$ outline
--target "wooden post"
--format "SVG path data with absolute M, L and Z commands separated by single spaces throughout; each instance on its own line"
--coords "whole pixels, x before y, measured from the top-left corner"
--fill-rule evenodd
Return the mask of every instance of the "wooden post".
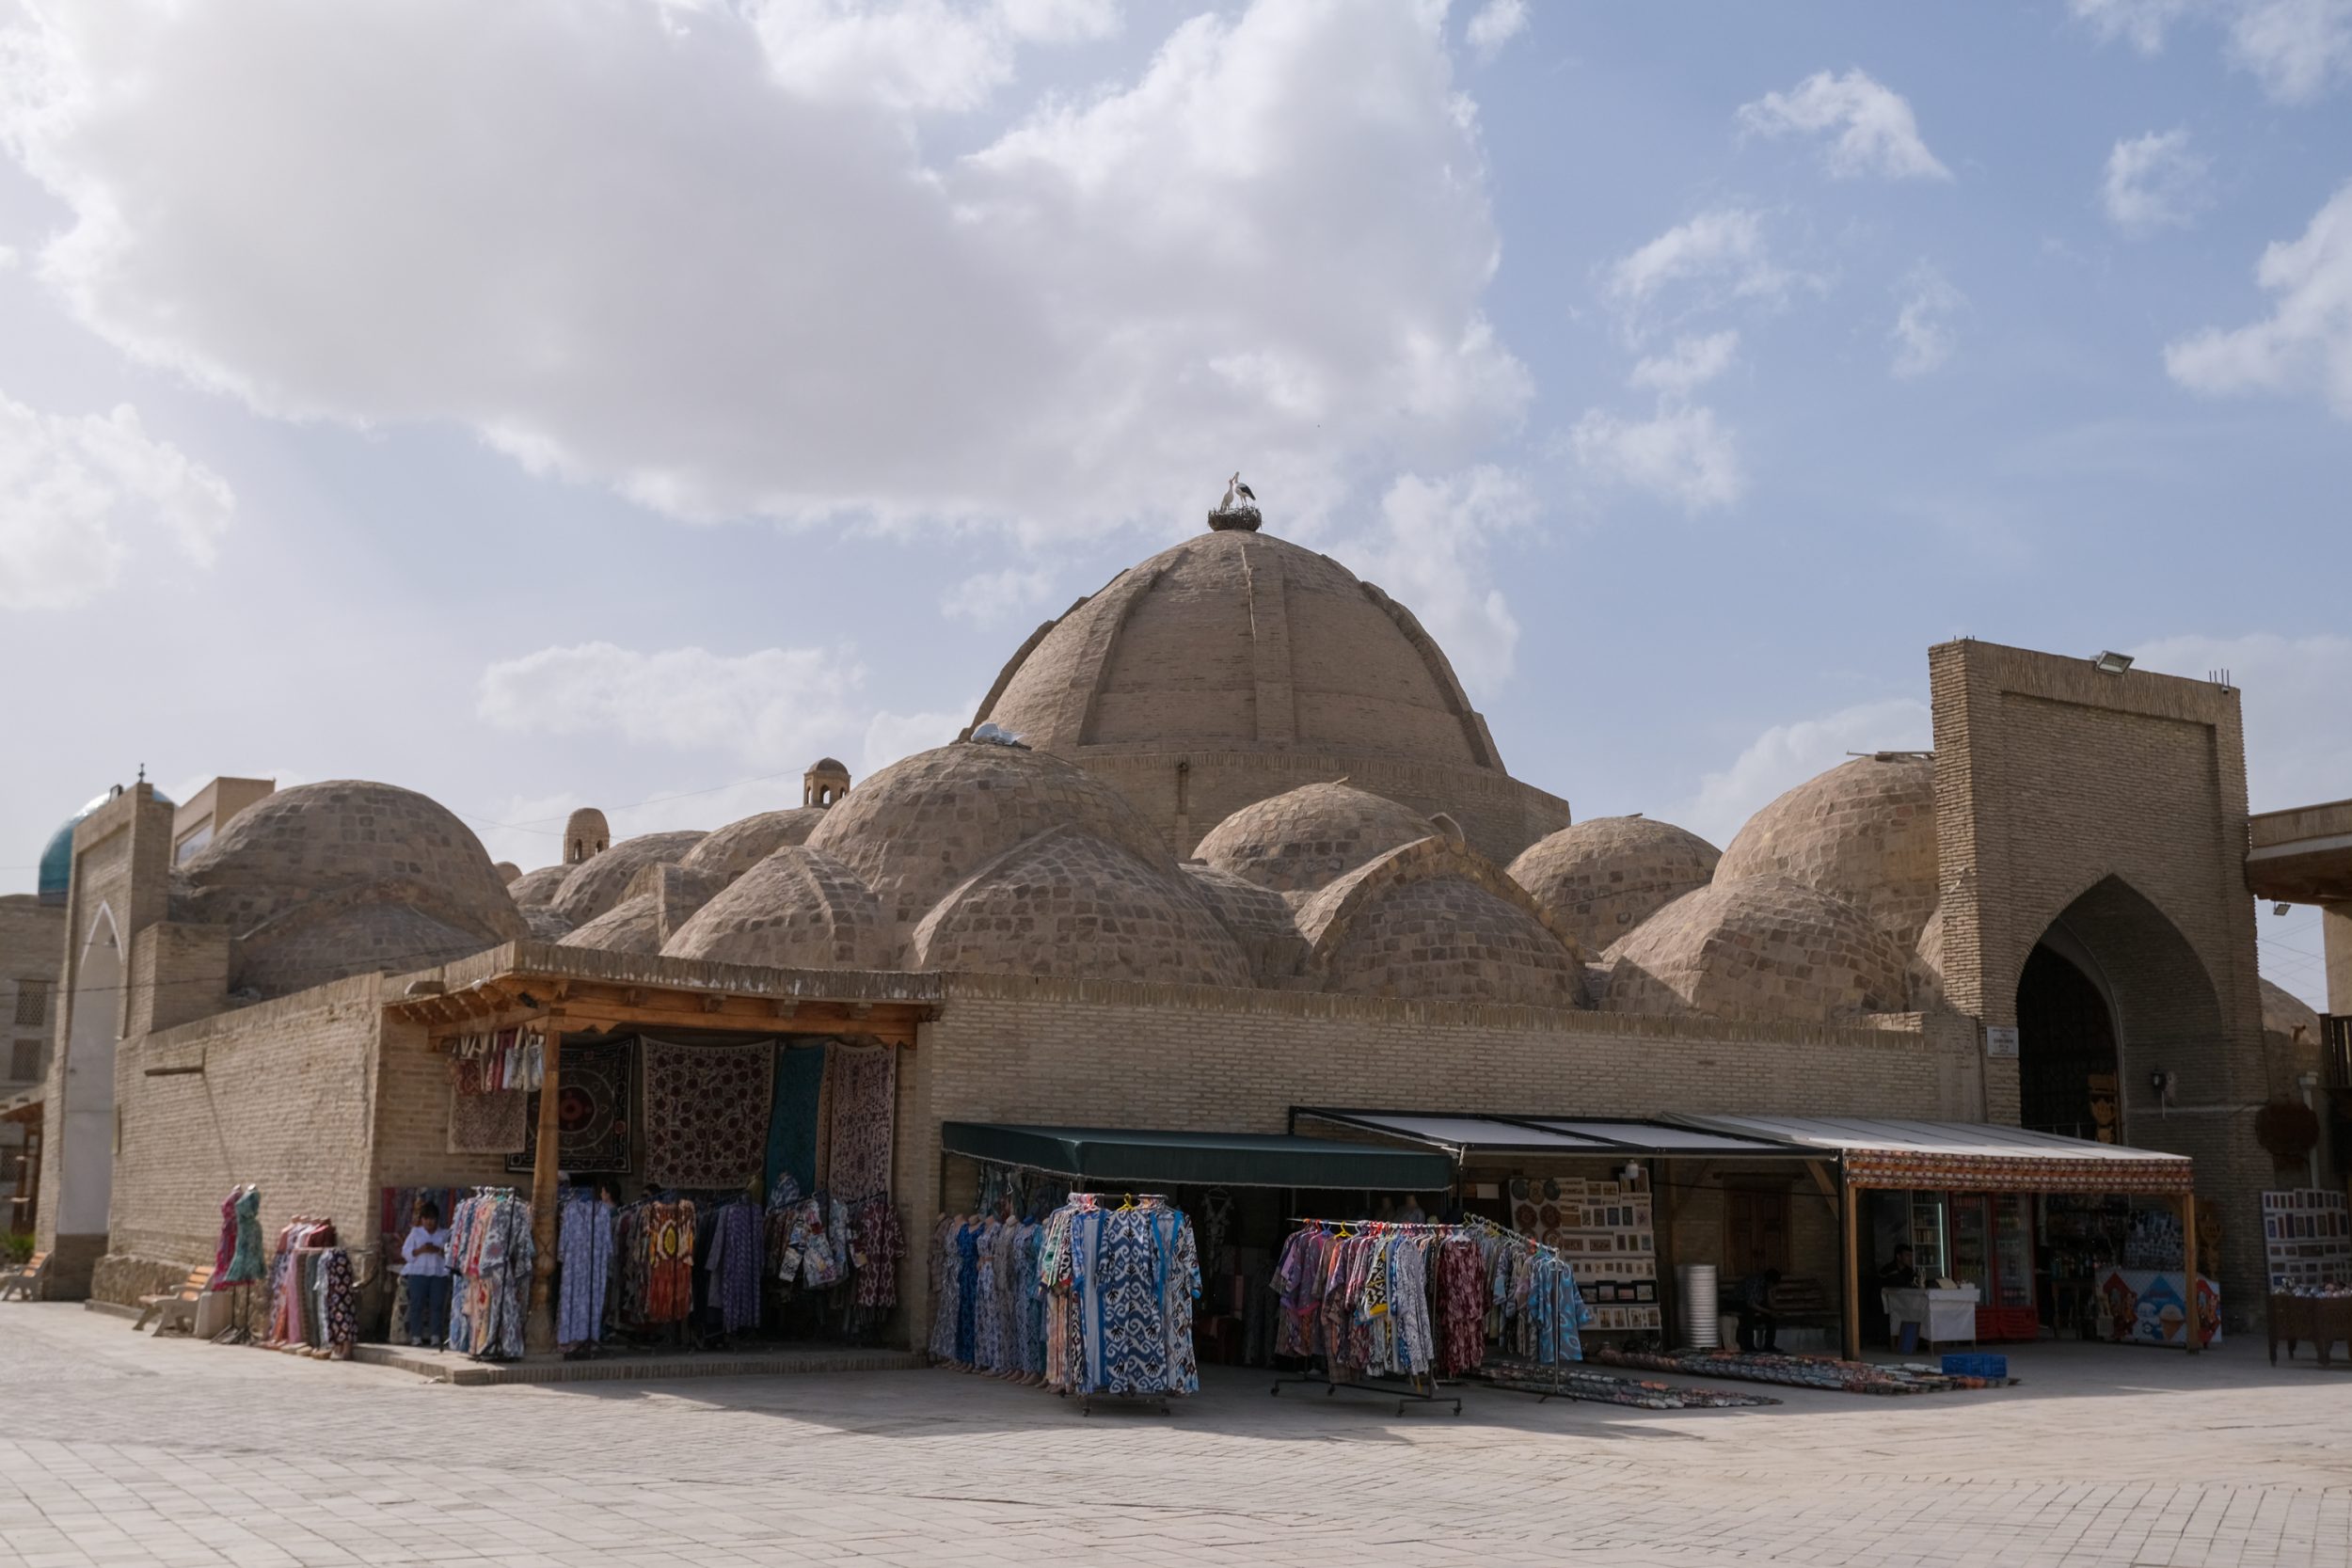
M 550 1014 L 544 1022 L 543 1070 L 531 1196 L 533 1243 L 532 1289 L 527 1322 L 526 1350 L 534 1354 L 552 1353 L 556 1347 L 552 1289 L 558 1236 L 557 1189 L 560 1167 L 561 1017 Z
M 1843 1162 L 1841 1157 L 1840 1171 L 1843 1288 L 1842 1295 L 1845 1356 L 1854 1361 L 1861 1358 L 1861 1305 L 1858 1247 L 1858 1192 L 1851 1180 L 1844 1179 Z
M 1675 1265 L 1675 1202 L 1667 1173 L 1670 1162 L 1653 1158 L 1650 1164 L 1657 1280 L 1656 1293 L 1661 1310 L 1661 1338 L 1662 1345 L 1670 1350 L 1681 1337 L 1684 1326 L 1678 1323 L 1680 1305 Z
M 2192 1190 L 2179 1195 L 2183 1220 L 2185 1311 L 2184 1330 L 2185 1351 L 2193 1354 L 2201 1349 L 2198 1259 L 2195 1199 Z

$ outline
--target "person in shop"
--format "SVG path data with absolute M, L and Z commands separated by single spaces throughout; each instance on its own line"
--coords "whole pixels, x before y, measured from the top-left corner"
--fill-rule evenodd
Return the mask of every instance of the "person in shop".
M 1427 1214 L 1421 1205 L 1417 1195 L 1407 1195 L 1395 1211 L 1392 1217 L 1395 1222 L 1401 1224 L 1422 1224 L 1427 1222 Z
M 1883 1289 L 1915 1289 L 1921 1285 L 1920 1274 L 1915 1265 L 1914 1250 L 1908 1243 L 1900 1243 L 1896 1247 L 1891 1260 L 1880 1269 L 1877 1278 L 1878 1285 Z
M 402 1270 L 407 1295 L 407 1326 L 409 1345 L 439 1349 L 446 1341 L 451 1286 L 447 1250 L 450 1237 L 437 1205 L 429 1201 L 418 1202 L 412 1227 L 404 1243 Z
M 1738 1348 L 1743 1353 L 1777 1354 L 1777 1315 L 1771 1304 L 1772 1291 L 1781 1281 L 1781 1272 L 1768 1267 L 1743 1278 L 1735 1291 Z

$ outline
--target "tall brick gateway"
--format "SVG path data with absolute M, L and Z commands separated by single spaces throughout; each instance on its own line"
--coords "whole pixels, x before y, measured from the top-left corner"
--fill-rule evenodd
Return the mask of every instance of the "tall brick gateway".
M 546 867 L 497 866 L 452 813 L 394 785 L 349 782 L 219 793 L 201 827 L 139 784 L 75 825 L 47 1078 L 38 1224 L 60 1289 L 124 1300 L 211 1259 L 224 1193 L 258 1181 L 269 1228 L 294 1212 L 334 1215 L 354 1243 L 376 1239 L 385 1188 L 511 1182 L 552 1194 L 555 1156 L 459 1146 L 449 1051 L 463 1036 L 530 1026 L 562 1041 L 882 1045 L 897 1053 L 890 1191 L 911 1238 L 973 1196 L 975 1166 L 943 1148 L 942 1126 L 1000 1123 L 1282 1134 L 1306 1106 L 1589 1117 L 1839 1117 L 2033 1129 L 2191 1156 L 2207 1237 L 2220 1228 L 2224 1310 L 2244 1322 L 2263 1282 L 2256 1194 L 2329 1157 L 2266 1150 L 2256 1120 L 2323 1075 L 2320 1021 L 2257 978 L 2249 865 L 2340 900 L 2327 823 L 2279 828 L 2252 863 L 2238 693 L 2226 687 L 1965 641 L 1929 651 L 1935 751 L 1862 755 L 1769 803 L 1722 849 L 1647 817 L 1570 822 L 1566 800 L 1513 778 L 1444 656 L 1408 610 L 1336 562 L 1243 526 L 1224 526 L 1144 562 L 1034 634 L 1007 665 L 964 738 L 852 781 L 828 758 L 792 800 L 717 830 L 612 839 L 599 813 L 580 813 Z M 1851 1294 L 1856 1200 L 1820 1159 L 1762 1165 L 1730 1155 L 1678 1162 L 1658 1251 L 1737 1270 L 1767 1259 Z M 927 1284 L 919 1258 L 904 1265 L 895 1338 L 922 1343 Z M 614 1179 L 630 1191 L 647 1179 L 635 1132 Z

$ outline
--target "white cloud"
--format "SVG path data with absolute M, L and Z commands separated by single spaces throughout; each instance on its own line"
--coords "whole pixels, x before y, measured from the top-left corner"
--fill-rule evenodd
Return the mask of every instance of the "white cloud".
M 1487 553 L 1493 536 L 1529 523 L 1536 512 L 1534 498 L 1518 475 L 1485 466 L 1434 480 L 1408 474 L 1396 480 L 1382 498 L 1378 533 L 1340 551 L 1368 579 L 1410 610 L 1446 652 L 1464 686 L 1481 702 L 1490 697 L 1512 673 L 1520 629 L 1502 592 L 1494 585 Z
M 2166 362 L 2170 374 L 2184 386 L 2207 393 L 2319 390 L 2340 416 L 2352 420 L 2352 183 L 2346 183 L 2320 209 L 2299 239 L 2268 245 L 2256 270 L 2259 283 L 2276 297 L 2270 317 L 2235 329 L 2209 328 L 2167 345 Z
M 1682 406 L 1662 399 L 1657 414 L 1649 420 L 1629 420 L 1597 408 L 1585 412 L 1569 437 L 1575 457 L 1587 471 L 1607 482 L 1622 484 L 1675 504 L 1690 515 L 1734 504 L 1745 492 L 1746 481 L 1733 435 L 1707 405 Z
M 979 705 L 977 696 L 959 709 L 904 713 L 882 711 L 875 713 L 864 732 L 862 758 L 863 773 L 870 773 L 911 754 L 953 742 Z
M 1929 749 L 1932 744 L 1931 714 L 1926 704 L 1911 698 L 1892 698 L 1853 705 L 1822 717 L 1772 726 L 1750 744 L 1727 768 L 1705 774 L 1696 792 L 1670 814 L 1670 819 L 1719 846 L 1727 846 L 1752 814 L 1789 788 L 1846 761 L 1849 752 Z
M 1177 25 L 1137 76 L 1083 96 L 1005 103 L 1029 52 L 1110 24 L 1107 4 L 1036 1 L 708 5 L 515 0 L 489 12 L 457 0 L 257 1 L 234 7 L 133 1 L 44 11 L 0 44 L 0 140 L 73 214 L 38 268 L 83 322 L 142 360 L 177 369 L 273 413 L 367 424 L 455 421 L 539 470 L 605 483 L 678 515 L 1013 520 L 1041 534 L 1193 519 L 1240 453 L 1292 529 L 1309 529 L 1370 471 L 1457 465 L 1518 426 L 1531 382 L 1481 311 L 1499 249 L 1474 110 L 1456 83 L 1438 6 L 1273 0 Z M 986 98 L 1011 127 L 964 157 L 926 157 L 930 119 Z
M 2146 669 L 2198 679 L 2225 669 L 2240 693 L 2251 809 L 2263 811 L 2341 799 L 2352 769 L 2352 635 L 2318 633 L 2297 637 L 2260 633 L 2231 637 L 2180 635 L 2148 641 L 2127 650 Z
M 750 762 L 776 766 L 803 764 L 866 728 L 869 716 L 854 699 L 865 679 L 862 668 L 831 648 L 768 648 L 742 655 L 721 655 L 695 646 L 647 653 L 597 641 L 545 649 L 488 666 L 481 677 L 476 712 L 492 725 L 517 732 L 562 736 L 613 735 L 635 744 L 728 753 Z
M 2106 40 L 2125 40 L 2145 55 L 2159 52 L 2173 24 L 2193 19 L 2208 22 L 2223 29 L 2225 55 L 2233 66 L 2251 73 L 2272 100 L 2290 104 L 2309 102 L 2334 85 L 2352 78 L 2352 0 L 2070 0 L 2070 9 Z
M 114 585 L 131 557 L 159 534 L 186 561 L 208 567 L 233 512 L 234 499 L 227 483 L 172 446 L 149 437 L 134 406 L 119 404 L 107 415 L 59 416 L 40 412 L 0 394 L 0 609 L 61 610 L 82 605 Z
M 1529 11 L 1525 0 L 1488 0 L 1472 18 L 1466 30 L 1466 40 L 1475 56 L 1483 63 L 1493 60 L 1508 43 L 1525 30 L 1529 22 Z
M 1913 378 L 1931 373 L 1947 362 L 1957 343 L 1957 331 L 1953 319 L 1965 305 L 1965 296 L 1932 266 L 1923 262 L 1912 270 L 1905 281 L 1905 295 L 1889 336 L 1895 346 L 1889 372 L 1899 378 Z
M 2144 55 L 2160 52 L 2170 25 L 2199 8 L 2202 0 L 2069 0 L 2069 9 L 2106 40 L 2124 40 Z
M 1719 377 L 1732 363 L 1739 342 L 1739 332 L 1728 329 L 1703 336 L 1685 335 L 1677 338 L 1665 354 L 1641 358 L 1629 376 L 1630 385 L 1681 396 Z
M 942 596 L 941 607 L 944 613 L 985 627 L 1020 618 L 1049 603 L 1054 592 L 1055 576 L 1044 569 L 1006 568 L 976 574 Z
M 2184 128 L 2118 139 L 2106 161 L 2101 200 L 2108 220 L 2128 235 L 2142 237 L 2166 227 L 2186 227 L 2207 201 L 2205 159 L 2189 150 L 2189 133 Z
M 2233 62 L 2253 73 L 2272 99 L 2291 104 L 2308 102 L 2337 82 L 2352 78 L 2352 0 L 2249 0 L 2237 7 L 2230 29 L 2228 52 Z
M 1728 205 L 1708 210 L 1653 239 L 1613 264 L 1604 283 L 1609 295 L 1629 312 L 1641 313 L 1674 290 L 1689 288 L 1704 308 L 1740 298 L 1776 304 L 1802 279 L 1772 261 L 1757 213 Z
M 1873 174 L 1892 179 L 1951 179 L 1950 171 L 1931 152 L 1919 135 L 1914 112 L 1906 100 L 1856 68 L 1837 76 L 1824 70 L 1808 77 L 1788 93 L 1773 92 L 1739 109 L 1738 119 L 1745 133 L 1766 136 L 1836 132 L 1822 156 L 1831 174 L 1841 179 Z

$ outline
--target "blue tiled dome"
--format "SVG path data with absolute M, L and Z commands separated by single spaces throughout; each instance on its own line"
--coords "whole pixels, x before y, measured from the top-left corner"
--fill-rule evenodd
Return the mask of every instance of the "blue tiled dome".
M 40 857 L 37 888 L 39 901 L 44 905 L 61 905 L 68 901 L 72 878 L 73 833 L 79 824 L 106 803 L 118 791 L 111 789 L 95 797 L 58 828 L 52 835 Z M 164 805 L 174 804 L 158 791 L 154 798 Z

